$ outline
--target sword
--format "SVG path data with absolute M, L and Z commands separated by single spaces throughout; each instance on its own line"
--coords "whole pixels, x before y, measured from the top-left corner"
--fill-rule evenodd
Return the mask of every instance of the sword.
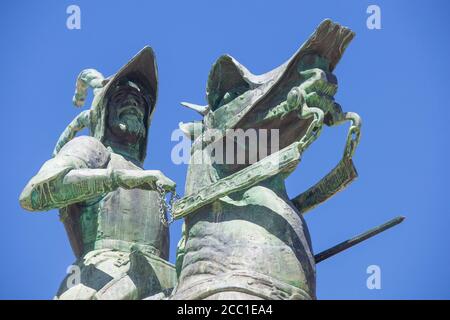
M 340 243 L 326 250 L 319 253 L 314 256 L 316 264 L 335 255 L 368 239 L 388 229 L 401 223 L 406 217 L 399 216 L 385 223 L 367 231 L 350 239 Z

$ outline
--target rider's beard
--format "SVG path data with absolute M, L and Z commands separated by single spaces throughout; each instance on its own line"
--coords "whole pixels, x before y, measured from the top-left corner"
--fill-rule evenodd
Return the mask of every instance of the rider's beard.
M 115 119 L 112 125 L 113 130 L 116 135 L 124 137 L 128 141 L 132 143 L 136 143 L 145 137 L 145 127 L 141 119 L 140 119 L 135 115 L 131 114 L 127 114 Z

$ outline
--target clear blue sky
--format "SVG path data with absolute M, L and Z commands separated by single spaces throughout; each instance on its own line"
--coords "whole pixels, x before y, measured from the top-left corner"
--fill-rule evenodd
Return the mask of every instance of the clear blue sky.
M 74 260 L 65 232 L 55 210 L 44 213 L 27 213 L 19 207 L 18 198 L 22 188 L 50 156 L 59 134 L 78 112 L 71 104 L 77 74 L 84 68 L 94 67 L 106 75 L 112 74 L 145 45 L 151 45 L 156 52 L 159 69 L 160 90 L 157 108 L 151 129 L 148 157 L 145 163 L 146 169 L 160 169 L 177 182 L 182 192 L 187 167 L 170 162 L 170 134 L 180 121 L 199 119 L 196 114 L 178 105 L 181 100 L 204 104 L 207 75 L 212 64 L 221 54 L 230 53 L 254 73 L 263 73 L 281 64 L 292 54 L 323 19 L 330 18 L 354 30 L 357 34 L 335 71 L 341 85 L 336 98 L 346 111 L 356 111 L 364 118 L 363 136 L 355 160 L 360 176 L 349 188 L 305 216 L 312 235 L 314 251 L 318 252 L 398 215 L 405 215 L 407 219 L 403 224 L 318 265 L 317 272 L 317 298 L 359 299 L 450 298 L 450 218 L 448 184 L 449 143 L 447 126 L 450 113 L 448 104 L 450 52 L 448 17 L 450 2 L 445 1 L 160 1 L 11 1 L 2 5 L 0 16 L 1 51 L 0 55 L 2 103 L 0 175 L 1 218 L 0 229 L 0 298 L 52 299 L 67 268 Z M 342 152 L 346 128 L 326 128 L 319 140 L 305 153 L 303 161 L 287 182 L 288 192 L 293 196 L 310 186 L 336 164 Z M 366 9 L 370 3 L 379 5 L 382 13 L 382 30 L 366 29 Z M 67 30 L 66 25 L 66 7 L 75 3 L 81 7 L 81 30 Z M 381 290 L 368 290 L 366 268 L 373 263 L 381 267 Z M 171 259 L 172 263 L 181 225 L 178 221 L 171 228 Z

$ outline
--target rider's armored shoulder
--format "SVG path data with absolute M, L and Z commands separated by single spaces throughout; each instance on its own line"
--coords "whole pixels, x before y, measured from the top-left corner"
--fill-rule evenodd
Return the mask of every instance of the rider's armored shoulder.
M 101 141 L 93 137 L 87 136 L 81 136 L 75 138 L 67 143 L 59 152 L 56 157 L 66 157 L 64 156 L 74 157 L 84 161 L 88 168 L 104 168 L 108 164 L 110 157 L 110 153 L 108 149 L 103 145 Z

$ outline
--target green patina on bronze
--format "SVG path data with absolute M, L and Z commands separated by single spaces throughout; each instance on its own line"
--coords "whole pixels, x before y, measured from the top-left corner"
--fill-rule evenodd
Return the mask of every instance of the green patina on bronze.
M 71 286 L 69 278 L 63 280 L 56 299 L 316 299 L 316 264 L 401 222 L 404 218 L 398 218 L 315 255 L 303 214 L 342 190 L 358 176 L 352 158 L 360 138 L 361 120 L 356 113 L 343 111 L 333 99 L 338 87 L 333 71 L 354 35 L 352 31 L 326 19 L 286 63 L 263 75 L 255 75 L 229 55 L 221 56 L 213 66 L 208 78 L 206 94 L 207 105 L 182 104 L 200 113 L 203 120 L 179 124 L 182 131 L 193 141 L 184 197 L 167 206 L 164 193 L 175 191 L 175 183 L 157 170 L 146 170 L 142 168 L 146 153 L 149 126 L 155 107 L 157 92 L 157 72 L 154 54 L 150 47 L 144 48 L 113 76 L 106 78 L 94 69 L 83 70 L 77 78 L 74 104 L 79 107 L 84 105 L 88 88 L 95 90 L 91 110 L 83 111 L 66 127 L 56 144 L 52 159 L 48 160 L 26 186 L 20 197 L 22 207 L 33 212 L 58 208 L 81 272 L 81 282 Z M 341 160 L 332 171 L 310 188 L 292 199 L 288 198 L 284 180 L 296 169 L 304 153 L 319 136 L 323 126 L 335 126 L 351 122 Z M 178 243 L 176 265 L 168 264 L 169 236 L 166 209 L 171 210 L 175 219 L 184 218 L 182 236 Z M 257 129 L 278 130 L 269 140 L 279 138 L 279 143 L 260 153 L 263 134 Z M 235 138 L 236 130 L 244 131 L 256 128 L 258 142 L 255 146 Z M 239 147 L 245 151 L 244 162 L 230 162 L 219 158 L 234 154 Z M 82 128 L 90 128 L 90 136 L 75 137 Z M 254 146 L 258 152 L 253 161 L 250 153 Z M 230 146 L 223 141 L 233 141 Z
M 337 81 L 332 72 L 354 35 L 350 30 L 326 19 L 293 56 L 283 65 L 263 75 L 254 75 L 229 55 L 221 56 L 213 66 L 208 79 L 206 107 L 182 103 L 205 116 L 202 123 L 183 124 L 181 128 L 193 141 L 184 197 L 174 204 L 173 212 L 176 218 L 185 217 L 185 232 L 178 251 L 177 264 L 180 268 L 177 286 L 173 294 L 172 299 L 315 299 L 315 262 L 308 230 L 301 213 L 324 201 L 351 182 L 357 176 L 350 159 L 359 140 L 360 119 L 356 114 L 343 112 L 332 96 L 337 92 Z M 311 189 L 292 202 L 287 196 L 284 181 L 300 162 L 302 154 L 318 137 L 324 124 L 329 126 L 338 125 L 350 120 L 352 124 L 349 132 L 343 158 L 340 165 L 314 187 L 314 196 L 310 198 Z M 259 157 L 255 163 L 235 164 L 211 162 L 199 164 L 196 160 L 211 157 L 211 146 L 228 138 L 232 129 L 279 129 L 279 151 L 270 149 L 268 157 Z
M 77 259 L 76 264 L 81 270 L 81 282 L 72 286 L 65 278 L 56 296 L 59 299 L 141 299 L 151 295 L 168 294 L 175 285 L 176 277 L 174 266 L 167 261 L 169 252 L 169 230 L 161 219 L 160 203 L 161 196 L 157 189 L 174 190 L 176 184 L 157 170 L 143 170 L 142 166 L 146 153 L 149 126 L 154 111 L 157 93 L 157 70 L 153 51 L 149 46 L 142 50 L 113 76 L 105 79 L 97 70 L 87 69 L 80 73 L 74 98 L 74 104 L 79 107 L 83 105 L 88 87 L 94 88 L 94 98 L 90 110 L 81 112 L 69 125 L 58 140 L 54 152 L 54 157 L 45 163 L 36 176 L 32 178 L 20 196 L 20 204 L 27 210 L 40 211 L 58 208 L 72 247 Z M 90 129 L 91 136 L 75 137 L 76 133 L 85 127 Z

